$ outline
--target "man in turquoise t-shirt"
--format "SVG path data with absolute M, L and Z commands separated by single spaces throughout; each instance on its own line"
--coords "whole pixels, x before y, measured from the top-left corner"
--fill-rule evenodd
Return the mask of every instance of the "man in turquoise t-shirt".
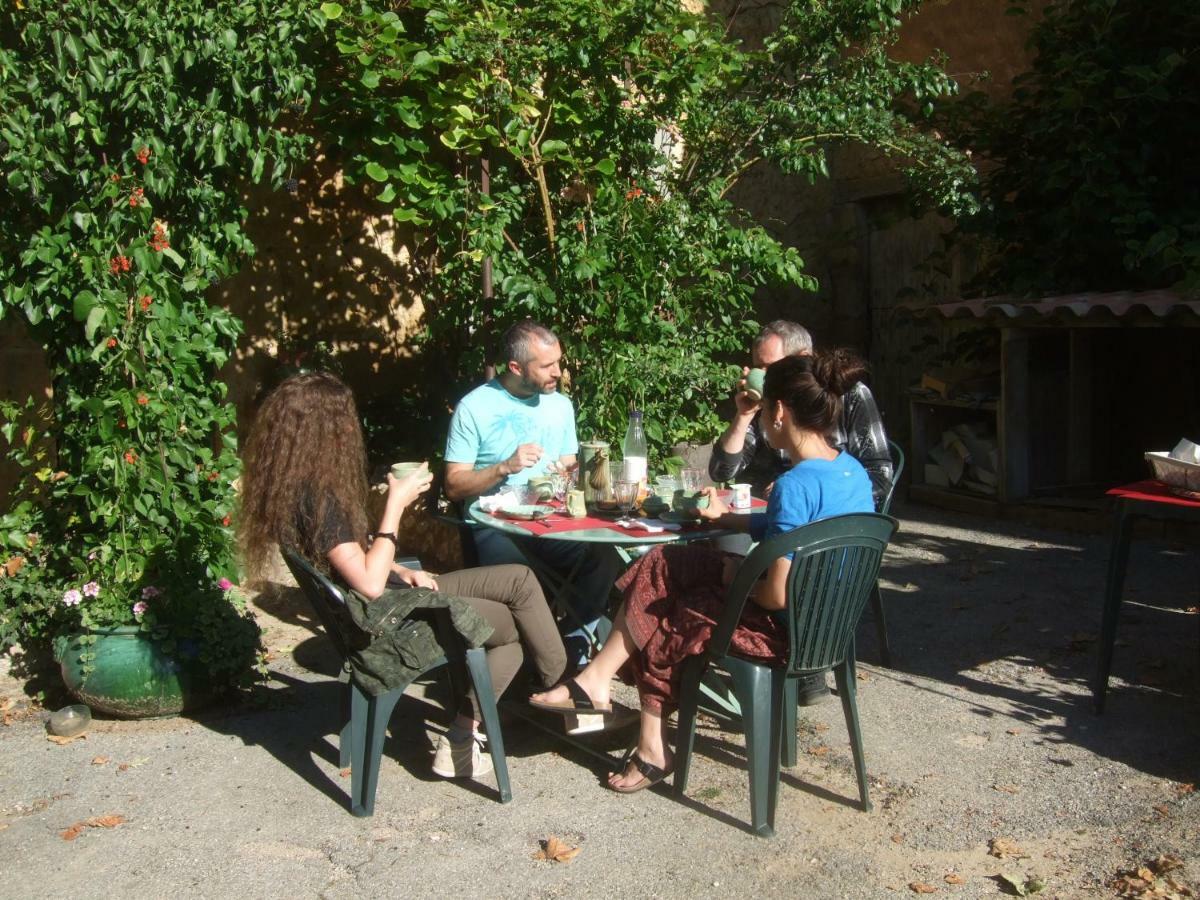
M 449 499 L 469 504 L 476 497 L 494 492 L 505 484 L 523 484 L 555 463 L 561 468 L 575 467 L 578 447 L 573 404 L 557 391 L 562 353 L 560 342 L 550 329 L 527 319 L 509 329 L 503 339 L 504 372 L 469 393 L 460 402 L 452 418 L 446 445 L 446 494 Z M 590 632 L 605 636 L 602 619 L 617 572 L 609 558 L 584 545 L 565 541 L 523 540 L 519 549 L 510 538 L 495 529 L 481 528 L 473 532 L 481 565 L 528 562 L 530 555 L 564 575 L 574 571 L 571 607 Z M 569 657 L 575 662 L 585 662 L 589 643 L 581 627 L 565 635 Z

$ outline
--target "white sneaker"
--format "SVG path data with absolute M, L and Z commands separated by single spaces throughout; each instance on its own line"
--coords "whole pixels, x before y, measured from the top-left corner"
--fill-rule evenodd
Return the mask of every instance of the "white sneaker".
M 466 777 L 476 778 L 494 771 L 490 756 L 481 752 L 484 736 L 477 733 L 461 741 L 452 741 L 446 734 L 440 735 L 434 756 L 432 769 L 435 774 L 445 778 Z

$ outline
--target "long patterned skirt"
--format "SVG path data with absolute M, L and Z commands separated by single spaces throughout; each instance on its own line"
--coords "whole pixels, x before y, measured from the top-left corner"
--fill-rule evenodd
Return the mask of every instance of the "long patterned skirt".
M 623 594 L 626 623 L 638 651 L 629 662 L 644 709 L 670 712 L 677 704 L 682 663 L 690 656 L 700 654 L 708 644 L 724 606 L 725 590 L 722 580 L 726 560 L 741 558 L 700 543 L 659 545 L 636 562 L 615 584 Z M 730 645 L 730 653 L 774 663 L 783 662 L 787 647 L 787 631 L 770 613 L 748 600 Z

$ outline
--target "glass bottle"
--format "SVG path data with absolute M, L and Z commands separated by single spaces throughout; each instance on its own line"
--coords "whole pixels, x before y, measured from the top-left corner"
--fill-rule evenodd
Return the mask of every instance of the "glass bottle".
M 643 425 L 642 414 L 640 410 L 633 410 L 630 414 L 629 423 L 622 446 L 624 480 L 633 482 L 644 483 L 647 477 L 647 443 Z

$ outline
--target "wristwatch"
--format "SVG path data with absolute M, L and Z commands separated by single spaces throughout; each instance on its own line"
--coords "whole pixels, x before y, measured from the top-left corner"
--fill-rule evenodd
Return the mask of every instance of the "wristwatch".
M 398 537 L 395 531 L 388 532 L 376 531 L 377 532 L 372 532 L 368 535 L 372 540 L 380 538 L 386 538 L 391 540 L 393 544 L 398 546 Z

